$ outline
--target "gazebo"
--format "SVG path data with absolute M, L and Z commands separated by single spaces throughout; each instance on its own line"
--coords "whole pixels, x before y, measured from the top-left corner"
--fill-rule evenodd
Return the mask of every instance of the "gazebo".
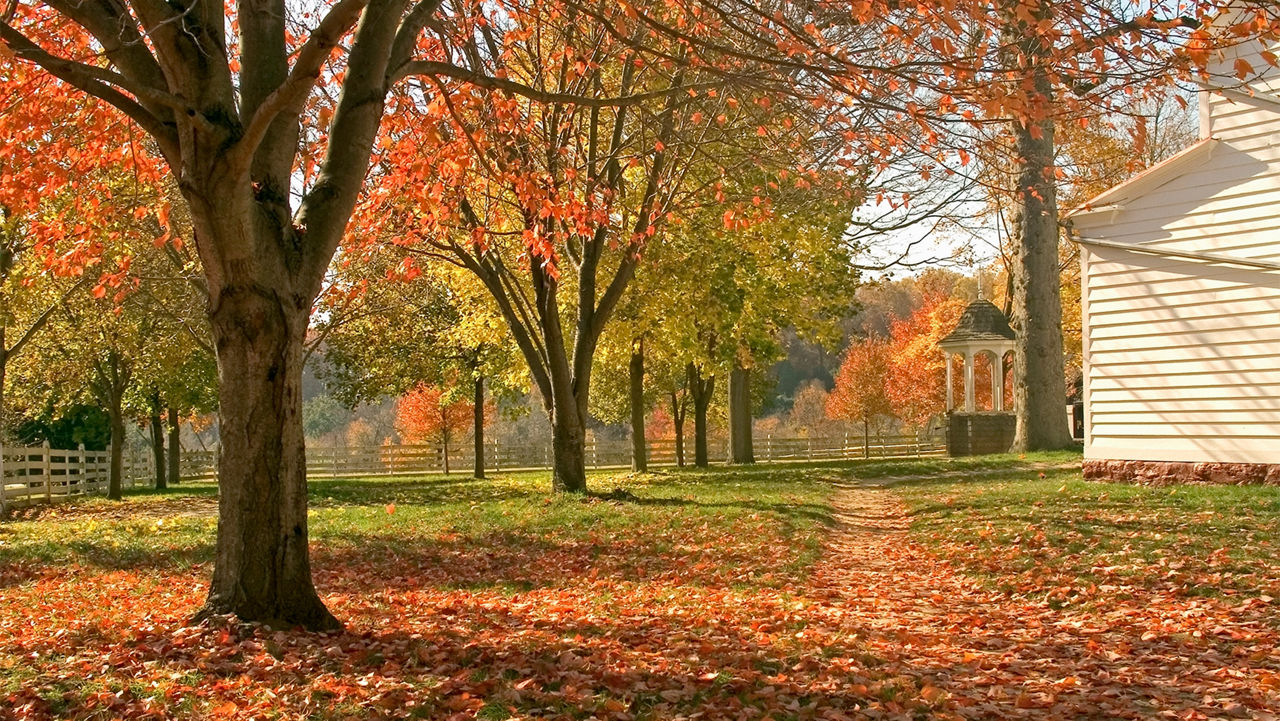
M 965 308 L 954 330 L 937 344 L 945 355 L 946 380 L 947 436 L 948 452 L 954 456 L 1006 452 L 1012 444 L 1016 424 L 1014 415 L 1007 411 L 1004 397 L 1005 357 L 1014 350 L 1016 335 L 1004 314 L 990 301 L 980 297 Z M 991 408 L 980 412 L 976 402 L 975 363 L 984 354 L 990 356 L 991 378 Z M 964 404 L 962 412 L 955 409 L 952 354 L 963 355 Z
M 991 301 L 979 298 L 968 305 L 962 314 L 955 329 L 937 344 L 947 356 L 946 371 L 947 411 L 955 409 L 953 386 L 953 372 L 950 357 L 953 353 L 963 355 L 964 411 L 971 414 L 977 411 L 975 397 L 975 360 L 982 354 L 990 354 L 992 363 L 992 411 L 1004 411 L 1004 383 L 1003 364 L 1006 353 L 1013 352 L 1016 336 L 1003 313 Z

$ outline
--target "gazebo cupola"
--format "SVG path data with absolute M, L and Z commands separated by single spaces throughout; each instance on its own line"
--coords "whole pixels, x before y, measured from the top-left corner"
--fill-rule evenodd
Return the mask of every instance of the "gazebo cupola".
M 946 355 L 946 401 L 948 413 L 956 408 L 953 395 L 953 374 L 951 354 L 963 355 L 964 413 L 977 413 L 975 395 L 975 360 L 983 354 L 990 354 L 992 411 L 999 412 L 1004 410 L 1004 360 L 1006 353 L 1014 351 L 1016 335 L 1004 314 L 990 301 L 980 297 L 967 306 L 953 331 L 939 342 L 939 346 Z

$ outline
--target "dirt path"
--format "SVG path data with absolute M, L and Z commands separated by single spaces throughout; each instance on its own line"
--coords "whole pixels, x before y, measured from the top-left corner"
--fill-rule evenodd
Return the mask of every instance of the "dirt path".
M 1227 718 L 1277 719 L 1280 711 L 1280 675 L 1275 674 L 1275 631 L 1261 626 L 1255 614 L 1239 614 L 1224 601 L 1196 598 L 1175 599 L 1135 597 L 1106 603 L 1106 608 L 1051 608 L 1046 601 L 990 589 L 939 560 L 911 538 L 906 511 L 889 489 L 842 485 L 836 499 L 838 525 L 814 578 L 814 595 L 823 600 L 825 621 L 856 637 L 867 654 L 867 667 L 885 675 L 885 687 L 871 692 L 925 698 L 934 703 L 934 718 L 1173 718 L 1196 719 Z M 1176 610 L 1177 632 L 1166 621 Z

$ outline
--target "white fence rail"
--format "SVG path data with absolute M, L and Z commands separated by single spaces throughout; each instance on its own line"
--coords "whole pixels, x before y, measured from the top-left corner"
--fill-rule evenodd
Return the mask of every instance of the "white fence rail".
M 755 458 L 758 463 L 793 462 L 870 458 L 923 457 L 946 455 L 945 441 L 941 437 L 924 435 L 872 436 L 868 439 L 852 436 L 823 438 L 761 437 L 754 442 Z M 444 473 L 444 453 L 441 445 L 386 445 L 354 447 L 308 447 L 307 452 L 308 475 L 313 478 L 371 475 L 407 475 Z M 485 463 L 486 471 L 545 470 L 551 467 L 551 443 L 500 444 L 486 443 Z M 631 447 L 629 439 L 615 440 L 587 440 L 585 456 L 586 464 L 591 469 L 625 468 L 631 465 Z M 211 479 L 215 477 L 216 451 L 186 451 L 182 458 L 183 480 Z M 649 466 L 670 467 L 678 465 L 674 439 L 655 439 L 647 442 Z M 470 444 L 449 448 L 449 468 L 452 473 L 469 473 L 473 466 L 473 450 Z M 685 463 L 692 466 L 694 455 L 692 439 L 687 439 L 684 448 Z M 718 447 L 712 450 L 712 461 L 724 460 L 727 453 Z
M 48 502 L 56 499 L 92 493 L 106 492 L 109 483 L 110 451 L 90 451 L 81 446 L 75 450 L 51 449 L 47 443 L 39 447 L 0 447 L 0 509 L 11 505 L 38 502 Z M 146 470 L 144 464 L 127 463 L 121 484 L 125 488 L 133 487 L 137 474 Z

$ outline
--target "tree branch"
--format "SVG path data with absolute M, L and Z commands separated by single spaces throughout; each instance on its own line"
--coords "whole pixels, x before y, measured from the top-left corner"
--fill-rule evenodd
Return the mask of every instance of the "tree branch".
M 0 40 L 19 57 L 38 66 L 67 83 L 114 106 L 135 122 L 154 138 L 167 158 L 176 159 L 179 155 L 176 136 L 172 129 L 139 103 L 116 87 L 123 88 L 136 96 L 147 95 L 157 101 L 164 100 L 163 104 L 178 103 L 176 99 L 166 93 L 160 93 L 139 87 L 113 72 L 58 57 L 45 50 L 7 23 L 0 22 Z M 185 107 L 180 102 L 176 107 Z

